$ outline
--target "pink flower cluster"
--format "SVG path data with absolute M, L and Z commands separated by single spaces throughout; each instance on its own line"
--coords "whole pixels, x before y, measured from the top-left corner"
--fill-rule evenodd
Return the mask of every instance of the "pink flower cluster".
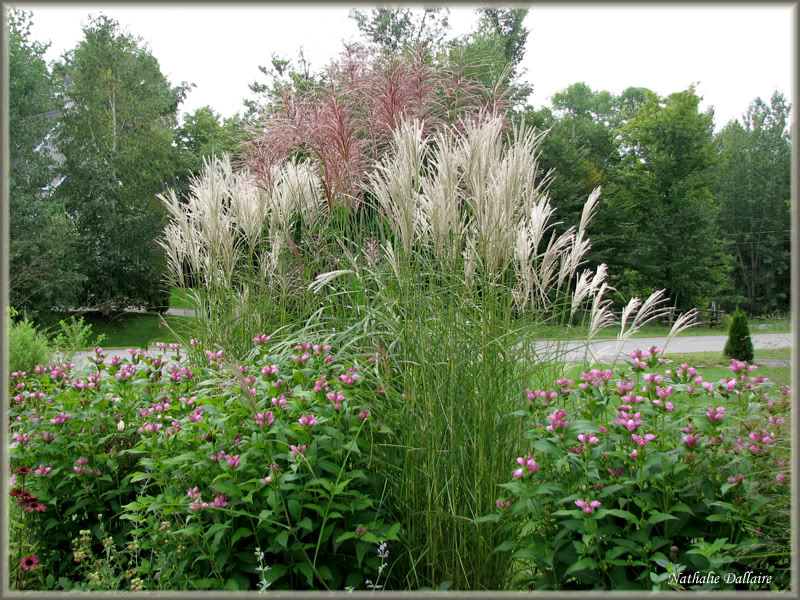
M 88 464 L 88 458 L 81 457 L 76 460 L 77 465 L 73 466 L 73 470 L 77 473 L 80 474 L 85 472 L 89 474 L 93 474 L 98 477 L 102 475 L 102 472 L 99 470 L 87 469 L 86 465 Z
M 724 418 L 725 406 L 720 406 L 715 408 L 709 407 L 707 410 L 707 417 L 711 423 L 720 422 Z
M 200 511 L 210 507 L 211 508 L 223 508 L 227 506 L 229 498 L 227 495 L 223 494 L 216 496 L 212 503 L 202 502 L 198 487 L 188 489 L 187 496 L 193 500 L 189 505 L 190 510 Z
M 298 456 L 303 454 L 307 449 L 307 445 L 303 444 L 303 445 L 299 447 L 295 445 L 290 445 L 290 451 L 295 458 L 299 457 Z
M 656 439 L 657 435 L 650 433 L 640 436 L 636 434 L 632 434 L 633 441 L 637 443 L 640 447 L 644 447 L 652 441 Z
M 266 365 L 262 367 L 261 372 L 265 377 L 269 377 L 273 375 L 278 375 L 278 369 L 277 365 L 273 364 L 274 365 Z
M 609 381 L 614 373 L 610 368 L 604 371 L 597 369 L 592 369 L 591 371 L 582 373 L 582 378 L 583 382 L 578 384 L 578 387 L 585 390 L 589 388 L 590 386 L 597 387 L 601 386 Z
M 272 425 L 274 423 L 274 419 L 272 411 L 268 411 L 267 413 L 257 413 L 253 418 L 259 426 L 263 427 Z
M 538 389 L 534 391 L 530 389 L 526 389 L 526 394 L 529 401 L 529 407 L 536 399 L 540 399 L 542 406 L 548 407 L 551 401 L 555 401 L 558 396 L 557 392 L 550 390 L 547 391 Z
M 298 421 L 301 426 L 310 427 L 315 426 L 318 422 L 313 414 L 302 414 Z
M 748 447 L 752 454 L 761 454 L 769 451 L 769 444 L 775 440 L 775 436 L 764 430 L 760 431 L 753 431 L 748 436 L 751 442 Z
M 526 457 L 517 457 L 516 462 L 523 467 L 514 471 L 513 476 L 514 479 L 518 479 L 527 474 L 529 475 L 539 471 L 539 467 L 531 455 Z
M 326 352 L 330 350 L 331 346 L 328 344 L 315 344 L 312 348 L 313 351 L 315 356 L 320 356 L 322 352 Z
M 259 334 L 261 335 L 256 335 L 252 340 L 254 344 L 263 344 L 269 342 L 271 338 L 268 335 L 264 334 Z
M 360 376 L 356 373 L 344 373 L 339 376 L 339 378 L 343 383 L 348 385 L 354 383 Z
M 551 421 L 551 424 L 546 427 L 547 430 L 554 433 L 556 432 L 555 430 L 559 428 L 566 430 L 569 422 L 565 420 L 566 416 L 566 411 L 563 409 L 559 409 L 547 416 L 547 419 Z
M 634 432 L 643 422 L 641 416 L 641 412 L 637 412 L 632 415 L 627 410 L 623 410 L 621 406 L 617 417 L 613 423 L 625 426 L 629 432 Z
M 600 502 L 596 500 L 590 500 L 576 500 L 575 504 L 583 510 L 585 514 L 590 514 L 597 508 L 601 506 Z
M 335 410 L 339 410 L 345 398 L 342 392 L 338 391 L 339 392 L 329 392 L 326 396 L 333 405 Z

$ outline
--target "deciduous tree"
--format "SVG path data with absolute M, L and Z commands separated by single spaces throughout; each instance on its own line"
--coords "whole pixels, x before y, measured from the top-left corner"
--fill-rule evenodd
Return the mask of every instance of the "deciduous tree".
M 692 88 L 661 98 L 651 93 L 644 93 L 645 100 L 620 129 L 622 161 L 614 182 L 605 188 L 608 216 L 616 225 L 614 244 L 607 238 L 603 251 L 612 273 L 635 272 L 638 285 L 656 289 L 666 288 L 669 297 L 678 307 L 686 308 L 706 305 L 729 285 L 729 262 L 716 225 L 716 208 L 711 192 L 711 176 L 715 161 L 713 141 L 713 112 L 699 112 L 700 99 Z M 624 289 L 623 280 L 617 278 L 616 285 Z M 631 293 L 639 290 L 623 290 Z
M 714 195 L 719 205 L 718 223 L 735 263 L 733 276 L 744 307 L 751 313 L 756 314 L 788 310 L 790 301 L 790 253 L 791 143 L 788 126 L 790 106 L 782 94 L 775 91 L 768 104 L 758 97 L 752 102 L 741 123 L 737 120 L 728 123 L 715 139 L 720 160 L 715 171 Z
M 77 301 L 82 279 L 75 269 L 74 250 L 74 224 L 66 216 L 63 205 L 52 197 L 51 189 L 56 177 L 54 151 L 50 143 L 57 114 L 51 76 L 43 58 L 48 46 L 30 39 L 32 13 L 10 8 L 8 15 L 9 31 L 9 147 L 10 151 L 9 194 L 9 233 L 10 303 L 31 313 L 69 307 Z
M 85 304 L 107 310 L 126 305 L 159 308 L 165 306 L 166 296 L 162 281 L 165 263 L 162 249 L 154 242 L 164 228 L 165 214 L 163 206 L 156 198 L 175 171 L 177 150 L 173 145 L 177 109 L 188 88 L 185 84 L 173 88 L 160 70 L 158 62 L 141 40 L 122 30 L 116 21 L 102 15 L 90 17 L 83 29 L 84 39 L 63 57 L 57 68 L 65 83 L 62 97 L 63 115 L 58 127 L 58 147 L 65 157 L 62 172 L 65 178 L 57 191 L 77 225 L 82 271 L 88 277 L 83 299 Z
M 357 9 L 351 10 L 350 17 L 355 20 L 361 33 L 367 41 L 377 45 L 384 51 L 390 53 L 397 53 L 408 47 L 426 46 L 429 51 L 435 50 L 442 44 L 450 27 L 448 20 L 449 10 L 439 8 L 433 9 L 413 10 L 405 8 L 380 8 L 371 10 L 369 14 Z

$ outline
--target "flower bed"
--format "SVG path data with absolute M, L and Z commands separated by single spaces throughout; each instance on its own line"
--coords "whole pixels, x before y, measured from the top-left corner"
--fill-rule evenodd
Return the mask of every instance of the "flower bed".
M 510 538 L 496 550 L 512 552 L 523 573 L 520 577 L 533 589 L 773 589 L 789 587 L 788 534 L 790 524 L 789 473 L 791 448 L 789 426 L 790 399 L 788 388 L 781 388 L 776 398 L 770 380 L 752 374 L 756 366 L 734 360 L 730 364 L 731 377 L 715 382 L 704 381 L 698 371 L 685 363 L 659 376 L 652 368 L 667 363 L 656 347 L 634 353 L 628 367 L 584 372 L 579 381 L 560 379 L 551 390 L 526 390 L 527 410 L 516 413 L 527 425 L 524 437 L 530 442 L 531 455 L 517 457 L 509 482 L 502 486 L 507 494 L 496 501 L 496 511 L 478 520 L 498 522 Z
M 206 350 L 207 365 L 190 365 L 178 344 L 169 347 L 177 364 L 166 367 L 167 347 L 153 356 L 131 350 L 131 358 L 106 362 L 101 349 L 96 350 L 94 371 L 80 376 L 67 365 L 36 368 L 34 373 L 14 373 L 10 427 L 14 441 L 11 448 L 12 492 L 26 526 L 16 549 L 24 574 L 18 588 L 75 588 L 106 589 L 287 589 L 356 587 L 382 569 L 382 559 L 375 550 L 380 541 L 396 539 L 400 525 L 383 522 L 375 492 L 380 483 L 371 464 L 374 445 L 392 431 L 375 423 L 379 392 L 371 376 L 369 359 L 340 361 L 327 345 L 301 343 L 277 356 L 270 351 L 269 336 L 259 335 L 247 362 L 226 363 L 223 350 Z M 24 546 L 35 551 L 34 558 L 20 556 Z
M 370 356 L 337 356 L 327 344 L 276 342 L 261 333 L 245 361 L 227 361 L 224 350 L 192 348 L 194 363 L 179 345 L 162 346 L 152 355 L 133 350 L 130 359 L 107 360 L 98 347 L 91 369 L 79 374 L 69 365 L 38 367 L 31 373 L 13 372 L 10 413 L 12 522 L 16 545 L 10 549 L 15 589 L 246 590 L 391 588 L 404 578 L 391 572 L 387 540 L 402 551 L 404 524 L 392 499 L 383 495 L 395 438 L 381 406 L 384 396 Z M 579 381 L 560 379 L 549 389 L 525 390 L 525 408 L 507 417 L 521 420 L 526 453 L 509 459 L 509 476 L 491 513 L 474 520 L 499 529 L 507 539 L 495 551 L 512 553 L 509 587 L 536 589 L 787 589 L 790 476 L 789 391 L 753 374 L 756 367 L 732 360 L 730 378 L 710 383 L 688 364 L 657 375 L 653 366 L 667 362 L 652 348 L 635 354 L 625 368 L 585 371 Z

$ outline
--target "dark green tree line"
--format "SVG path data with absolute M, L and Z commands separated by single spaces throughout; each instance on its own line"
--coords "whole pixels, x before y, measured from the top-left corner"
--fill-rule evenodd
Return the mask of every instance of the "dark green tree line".
M 791 241 L 790 232 L 791 164 L 791 142 L 789 134 L 789 113 L 791 107 L 782 94 L 775 91 L 768 104 L 758 97 L 751 103 L 741 123 L 737 120 L 728 123 L 716 138 L 719 160 L 715 173 L 714 196 L 719 205 L 718 223 L 729 253 L 733 258 L 736 299 L 750 314 L 763 314 L 776 311 L 788 311 L 790 302 L 790 283 Z

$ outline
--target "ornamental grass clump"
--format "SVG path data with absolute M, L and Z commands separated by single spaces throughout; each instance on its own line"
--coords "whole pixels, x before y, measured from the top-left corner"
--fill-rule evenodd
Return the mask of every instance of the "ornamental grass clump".
M 751 375 L 756 366 L 733 360 L 730 366 L 733 376 L 715 383 L 705 382 L 696 369 L 685 364 L 662 375 L 651 370 L 661 350 L 652 346 L 647 352 L 635 351 L 627 367 L 582 373 L 582 383 L 564 379 L 557 381 L 553 396 L 545 390 L 526 390 L 527 405 L 513 414 L 522 420 L 527 458 L 506 458 L 507 482 L 498 486 L 498 500 L 487 504 L 487 513 L 476 521 L 495 524 L 506 536 L 494 551 L 509 555 L 515 564 L 517 583 L 536 590 L 603 589 L 786 589 L 790 581 L 786 552 L 790 519 L 786 466 L 791 453 L 790 434 L 784 417 L 792 410 L 788 388 L 777 391 L 768 379 Z M 719 578 L 699 577 L 714 570 Z

